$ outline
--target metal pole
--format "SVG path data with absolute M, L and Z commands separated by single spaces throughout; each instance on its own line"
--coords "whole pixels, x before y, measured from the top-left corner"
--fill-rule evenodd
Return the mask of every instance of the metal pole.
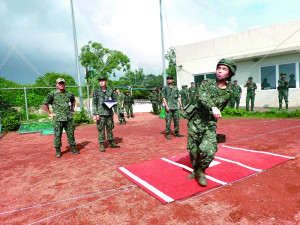
M 87 85 L 87 91 L 88 105 L 88 113 L 91 118 L 90 102 L 89 89 L 89 85 Z
M 27 98 L 27 94 L 26 87 L 24 87 L 25 98 L 25 102 L 26 112 L 27 120 L 29 120 L 28 107 Z
M 77 71 L 78 83 L 80 87 L 79 88 L 79 94 L 80 104 L 80 108 L 83 108 L 83 100 L 81 84 L 80 74 L 79 65 L 78 55 L 77 40 L 76 31 L 75 22 L 73 6 L 73 2 L 74 1 L 70 0 L 71 8 L 72 19 L 73 31 L 74 43 L 75 55 L 76 65 Z
M 162 51 L 162 56 L 163 72 L 164 86 L 166 86 L 166 80 L 165 65 L 165 57 L 164 42 L 163 28 L 162 13 L 161 0 L 160 1 L 160 14 L 161 30 L 161 35 Z

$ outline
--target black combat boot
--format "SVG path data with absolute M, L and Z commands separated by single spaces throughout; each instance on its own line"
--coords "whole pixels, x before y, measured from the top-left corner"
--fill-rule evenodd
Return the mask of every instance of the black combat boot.
M 188 175 L 187 178 L 190 179 L 195 179 L 197 177 L 194 171 Z
M 76 155 L 80 154 L 79 151 L 74 147 L 76 146 L 71 146 L 71 153 Z
M 116 145 L 117 144 L 113 141 L 115 140 L 110 140 L 109 143 L 109 147 L 112 148 L 120 148 L 120 146 Z
M 100 143 L 100 150 L 101 152 L 105 152 L 106 151 L 104 145 L 104 143 Z
M 288 109 L 288 104 L 286 104 L 286 109 Z
M 56 158 L 60 158 L 62 156 L 61 151 L 61 149 L 60 148 L 56 148 Z

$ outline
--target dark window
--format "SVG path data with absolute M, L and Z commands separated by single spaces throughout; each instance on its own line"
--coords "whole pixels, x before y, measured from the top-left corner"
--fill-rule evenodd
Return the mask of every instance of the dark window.
M 206 74 L 206 79 L 216 79 L 216 73 L 209 73 L 211 74 Z
M 286 77 L 289 81 L 289 87 L 291 88 L 295 88 L 296 86 L 295 74 L 296 68 L 295 69 L 296 64 L 294 63 L 290 63 L 292 64 L 285 64 L 279 65 L 279 76 L 280 78 L 280 73 L 284 72 L 285 74 L 286 72 Z
M 195 75 L 194 78 L 195 88 L 199 82 L 200 85 L 204 79 L 204 74 L 200 74 L 202 75 Z
M 276 66 L 267 66 L 265 67 L 261 67 L 261 89 L 264 90 L 272 89 L 276 89 Z

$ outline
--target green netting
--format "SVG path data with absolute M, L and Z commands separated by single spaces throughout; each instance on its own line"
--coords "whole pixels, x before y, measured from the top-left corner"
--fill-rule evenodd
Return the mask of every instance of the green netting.
M 165 118 L 165 109 L 163 107 L 160 111 L 159 118 Z
M 27 123 L 22 123 L 19 129 L 19 134 L 30 133 L 34 133 L 43 132 L 45 130 L 49 131 L 53 131 L 54 130 L 53 126 L 53 122 L 51 121 L 49 122 L 45 122 Z
M 54 130 L 43 130 L 41 134 L 42 135 L 47 135 L 54 134 Z

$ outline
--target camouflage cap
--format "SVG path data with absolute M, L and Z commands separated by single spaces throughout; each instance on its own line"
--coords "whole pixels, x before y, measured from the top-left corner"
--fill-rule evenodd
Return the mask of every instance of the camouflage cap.
M 285 72 L 281 72 L 280 75 L 286 75 L 286 73 Z
M 65 83 L 65 80 L 62 78 L 58 78 L 56 81 L 56 83 L 63 82 Z
M 236 69 L 237 68 L 235 62 L 233 60 L 229 59 L 222 59 L 218 62 L 217 67 L 217 69 L 219 65 L 223 65 L 228 66 L 232 74 L 235 75 Z
M 166 79 L 174 79 L 174 76 L 172 75 L 167 75 Z
M 237 82 L 237 80 L 234 80 L 234 82 Z
M 107 77 L 103 75 L 101 75 L 98 79 L 98 81 L 102 80 L 106 80 L 107 82 Z
M 253 77 L 249 76 L 251 77 L 248 77 L 248 80 L 253 80 Z
M 186 87 L 184 86 L 186 85 L 182 85 L 182 88 Z

